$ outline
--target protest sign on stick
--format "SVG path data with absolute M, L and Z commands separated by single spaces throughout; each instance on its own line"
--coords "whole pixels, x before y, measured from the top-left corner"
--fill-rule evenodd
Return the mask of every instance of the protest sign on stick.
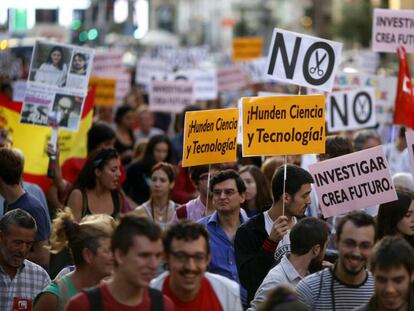
M 375 115 L 375 89 L 370 87 L 330 93 L 327 97 L 327 103 L 326 107 L 327 111 L 327 127 L 329 132 L 334 132 L 347 130 L 351 130 L 375 126 L 376 122 Z
M 341 43 L 279 29 L 275 27 L 273 34 L 268 56 L 266 71 L 268 77 L 282 82 L 291 83 L 328 92 L 332 90 L 335 75 L 340 59 L 342 47 Z
M 195 100 L 194 95 L 194 88 L 192 82 L 184 81 L 152 81 L 150 85 L 149 100 L 149 106 L 150 110 L 155 111 L 174 112 L 179 113 L 187 106 L 194 103 Z
M 237 142 L 238 126 L 239 110 L 236 108 L 230 108 L 228 109 L 220 109 L 199 111 L 187 112 L 185 116 L 184 141 L 183 144 L 183 158 L 182 167 L 206 164 L 233 162 L 237 159 Z
M 232 44 L 232 57 L 233 61 L 244 61 L 251 60 L 259 58 L 262 54 L 263 44 L 263 39 L 260 37 L 244 37 L 240 38 L 234 38 Z
M 325 149 L 325 97 L 321 95 L 295 96 L 250 97 L 242 98 L 243 122 L 243 156 L 279 155 L 317 153 L 323 153 Z
M 361 151 L 327 160 L 310 165 L 309 169 L 315 181 L 315 187 L 319 201 L 320 206 L 324 217 L 329 217 L 334 216 L 355 210 L 370 207 L 397 199 L 387 160 L 382 146 L 378 146 Z

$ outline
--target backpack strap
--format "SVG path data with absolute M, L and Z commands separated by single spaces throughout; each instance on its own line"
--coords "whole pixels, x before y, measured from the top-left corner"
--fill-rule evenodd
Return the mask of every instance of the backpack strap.
M 151 307 L 151 311 L 163 311 L 164 309 L 164 300 L 162 292 L 156 289 L 152 288 L 148 288 L 149 292 Z
M 187 207 L 185 204 L 176 209 L 176 214 L 178 219 L 187 219 Z
M 101 311 L 103 310 L 103 306 L 101 289 L 98 287 L 95 287 L 84 290 L 88 298 L 90 306 L 90 311 Z

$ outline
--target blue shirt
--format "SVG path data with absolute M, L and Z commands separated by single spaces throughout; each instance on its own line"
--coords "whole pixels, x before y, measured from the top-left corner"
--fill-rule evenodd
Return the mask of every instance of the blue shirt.
M 35 219 L 37 226 L 37 230 L 36 234 L 35 241 L 43 241 L 48 240 L 51 230 L 50 221 L 47 215 L 45 210 L 37 199 L 29 193 L 25 192 L 24 194 L 19 197 L 16 201 L 8 205 L 7 211 L 10 211 L 19 208 L 27 212 Z
M 208 271 L 214 273 L 221 275 L 235 281 L 240 284 L 236 263 L 234 244 L 234 239 L 229 241 L 229 239 L 221 226 L 218 219 L 218 214 L 217 211 L 210 215 L 199 220 L 199 223 L 204 225 L 209 233 L 209 241 L 212 257 Z M 240 285 L 242 305 L 247 305 L 247 291 Z M 240 220 L 241 224 L 248 220 L 248 218 L 244 213 L 240 213 Z

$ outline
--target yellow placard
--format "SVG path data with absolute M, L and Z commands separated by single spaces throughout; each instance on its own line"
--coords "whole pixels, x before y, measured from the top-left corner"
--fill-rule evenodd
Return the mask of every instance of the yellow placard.
M 246 61 L 256 59 L 262 56 L 263 44 L 263 39 L 259 37 L 245 37 L 243 38 L 237 38 L 233 39 L 232 45 L 233 49 L 232 57 L 233 61 Z
M 243 143 L 242 148 L 244 156 L 279 155 L 300 154 L 325 153 L 325 99 L 323 95 L 307 95 L 305 96 L 283 96 L 261 97 L 251 97 L 243 98 L 242 104 L 243 124 Z
M 97 77 L 91 77 L 89 81 L 89 90 L 94 86 L 96 87 L 95 106 L 113 106 L 115 103 L 116 81 L 116 79 Z
M 237 158 L 237 140 L 238 130 L 239 110 L 236 108 L 224 109 L 187 112 L 185 116 L 185 123 L 183 147 L 183 158 L 182 165 L 183 167 L 207 164 L 234 162 Z

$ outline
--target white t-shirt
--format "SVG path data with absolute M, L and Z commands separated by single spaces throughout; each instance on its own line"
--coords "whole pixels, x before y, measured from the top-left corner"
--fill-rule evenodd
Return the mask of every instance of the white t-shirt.
M 275 260 L 277 265 L 281 260 L 284 254 L 285 255 L 286 255 L 290 253 L 290 240 L 289 233 L 290 235 L 290 231 L 289 229 L 282 239 L 278 244 L 275 253 Z M 264 215 L 265 229 L 268 235 L 270 235 L 271 230 L 274 223 L 274 222 L 270 217 L 267 210 L 262 214 Z M 292 217 L 293 224 L 297 224 L 297 220 L 296 217 Z

